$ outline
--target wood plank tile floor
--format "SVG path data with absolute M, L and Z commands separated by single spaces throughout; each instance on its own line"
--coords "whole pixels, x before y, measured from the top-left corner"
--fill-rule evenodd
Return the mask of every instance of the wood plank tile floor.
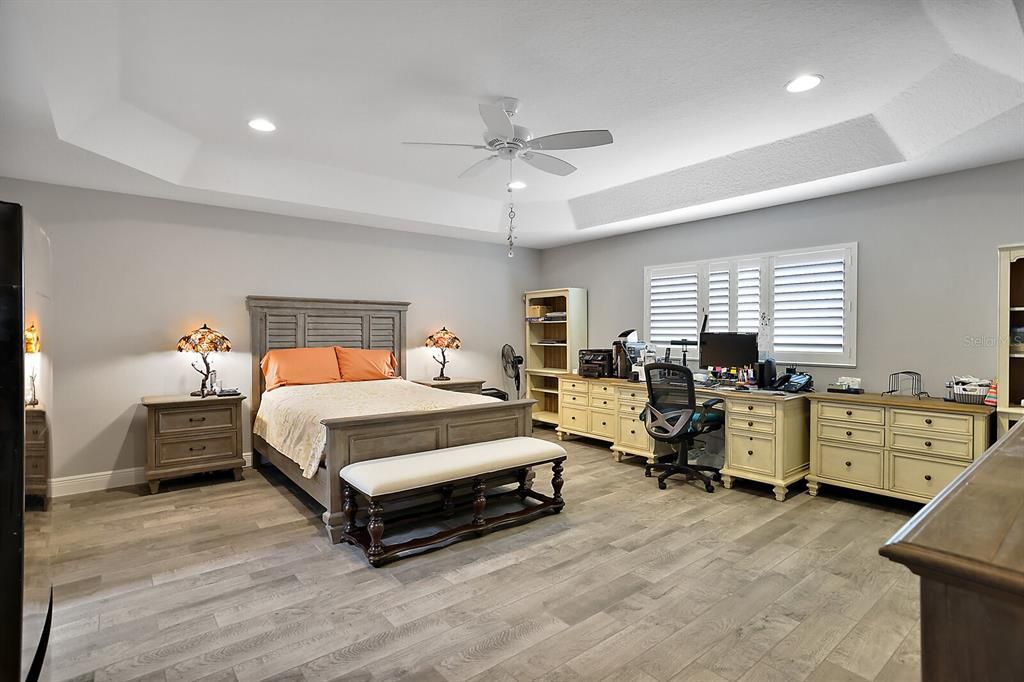
M 877 548 L 917 507 L 826 488 L 817 499 L 798 491 L 784 503 L 775 503 L 767 486 L 744 484 L 710 493 L 678 481 L 662 492 L 635 463 L 615 463 L 606 446 L 568 440 L 564 513 L 373 570 L 353 547 L 326 543 L 315 507 L 301 501 L 274 471 L 247 471 L 243 482 L 218 477 L 174 484 L 155 496 L 123 489 L 56 500 L 51 513 L 56 586 L 51 675 L 54 680 L 375 680 L 460 681 L 590 680 L 722 682 L 919 680 L 918 582 L 908 571 L 877 556 Z M 538 474 L 537 489 L 549 490 L 548 472 Z

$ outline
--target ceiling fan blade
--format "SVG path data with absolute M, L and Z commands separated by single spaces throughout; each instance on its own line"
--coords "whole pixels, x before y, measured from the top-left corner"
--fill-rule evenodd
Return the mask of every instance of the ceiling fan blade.
M 520 156 L 528 164 L 542 171 L 561 176 L 565 176 L 574 172 L 578 169 L 571 164 L 561 159 L 545 154 L 533 152 L 526 152 Z
M 472 177 L 477 176 L 498 160 L 498 155 L 493 155 L 475 163 L 458 175 L 459 178 Z
M 454 143 L 444 143 L 422 142 L 415 142 L 405 141 L 401 144 L 410 145 L 433 146 L 459 147 L 477 149 L 486 149 L 486 146 L 481 145 Z
M 600 146 L 612 143 L 613 139 L 609 130 L 578 130 L 549 135 L 530 140 L 527 145 L 529 149 L 546 150 L 553 150 L 576 149 Z
M 489 104 L 479 104 L 479 110 L 480 114 L 485 124 L 489 136 L 505 139 L 513 139 L 515 135 L 514 127 L 507 113 L 501 106 Z

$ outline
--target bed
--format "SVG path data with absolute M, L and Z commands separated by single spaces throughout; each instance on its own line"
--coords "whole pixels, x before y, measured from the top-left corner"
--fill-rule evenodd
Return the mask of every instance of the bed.
M 398 360 L 397 375 L 406 376 L 406 315 L 409 303 L 395 302 L 252 296 L 246 298 L 251 328 L 252 374 L 253 466 L 270 463 L 325 508 L 322 518 L 331 542 L 340 542 L 343 523 L 340 470 L 350 463 L 517 436 L 532 435 L 531 400 L 499 401 L 479 398 L 467 404 L 443 405 L 456 394 L 420 386 L 416 388 L 451 395 L 435 397 L 427 410 L 415 400 L 410 404 L 417 409 L 368 414 L 355 410 L 342 410 L 343 416 L 322 418 L 318 427 L 323 429 L 323 449 L 314 466 L 308 466 L 310 453 L 283 452 L 255 432 L 265 386 L 259 362 L 269 349 L 326 346 L 392 350 Z

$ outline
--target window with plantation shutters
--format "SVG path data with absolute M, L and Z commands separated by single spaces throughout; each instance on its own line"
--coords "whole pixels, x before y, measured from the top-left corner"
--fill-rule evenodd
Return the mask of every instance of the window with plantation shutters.
M 810 250 L 790 251 L 645 268 L 645 284 L 647 296 L 647 340 L 665 347 L 672 340 L 697 338 L 703 318 L 707 314 L 707 331 L 758 333 L 758 346 L 781 363 L 813 365 L 855 366 L 857 244 L 853 243 Z
M 699 282 L 699 272 L 691 268 L 670 268 L 651 273 L 648 279 L 648 339 L 652 344 L 669 345 L 672 340 L 685 339 L 696 339 L 699 332 L 700 319 L 698 286 Z

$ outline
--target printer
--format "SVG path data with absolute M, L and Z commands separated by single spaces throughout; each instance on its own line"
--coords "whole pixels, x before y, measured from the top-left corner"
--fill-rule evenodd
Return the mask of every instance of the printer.
M 581 349 L 579 352 L 579 374 L 584 377 L 591 378 L 604 378 L 614 376 L 614 353 L 612 349 Z

